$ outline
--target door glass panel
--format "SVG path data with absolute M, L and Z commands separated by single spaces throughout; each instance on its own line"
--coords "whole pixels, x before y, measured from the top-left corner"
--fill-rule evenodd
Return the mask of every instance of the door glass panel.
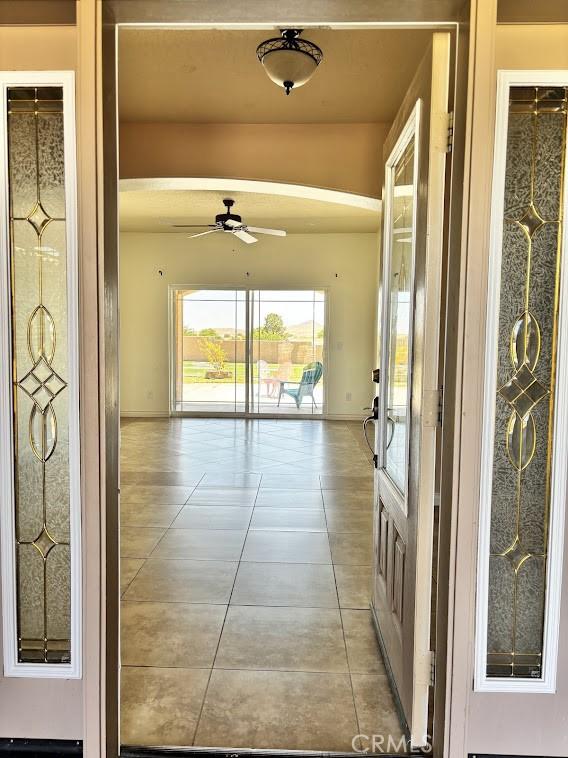
M 308 290 L 292 291 L 257 291 L 251 292 L 251 355 L 252 361 L 251 410 L 258 413 L 319 414 L 323 413 L 324 382 L 325 378 L 323 359 L 325 316 L 325 295 L 323 291 Z
M 220 290 L 196 289 L 196 290 L 176 290 L 174 311 L 176 340 L 175 353 L 175 411 L 220 412 L 244 412 L 246 399 L 246 291 L 233 289 Z
M 390 191 L 390 217 L 388 221 L 389 251 L 387 307 L 388 350 L 386 380 L 386 411 L 384 468 L 401 493 L 406 493 L 410 372 L 413 267 L 415 190 L 414 185 L 414 133 L 410 140 L 392 167 L 387 167 L 391 174 Z
M 543 635 L 545 626 L 546 581 L 551 502 L 551 464 L 554 441 L 553 431 L 558 327 L 558 294 L 561 258 L 563 181 L 566 139 L 567 90 L 563 88 L 514 87 L 510 90 L 501 267 L 501 293 L 498 316 L 497 372 L 491 504 L 486 677 L 538 678 L 542 676 Z
M 11 326 L 12 355 L 14 472 L 17 641 L 17 663 L 68 664 L 71 660 L 71 646 L 70 427 L 70 367 L 69 362 L 66 215 L 63 114 L 63 92 L 59 87 L 8 89 L 8 142 L 10 230 L 9 264 L 11 283 Z

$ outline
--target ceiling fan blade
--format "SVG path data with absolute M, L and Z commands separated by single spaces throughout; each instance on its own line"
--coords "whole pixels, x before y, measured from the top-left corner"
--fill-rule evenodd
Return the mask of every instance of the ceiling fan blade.
M 287 232 L 283 230 L 264 228 L 255 227 L 251 226 L 247 226 L 246 230 L 251 232 L 276 236 L 286 236 Z
M 217 227 L 217 224 L 199 224 L 195 225 L 191 224 L 170 224 L 168 223 L 167 225 L 172 227 L 179 228 L 213 228 Z
M 257 239 L 243 230 L 238 230 L 232 233 L 242 241 L 248 244 L 256 243 Z
M 211 229 L 207 231 L 191 235 L 188 235 L 189 238 L 194 238 L 199 237 L 213 233 L 223 230 L 216 228 L 215 229 Z

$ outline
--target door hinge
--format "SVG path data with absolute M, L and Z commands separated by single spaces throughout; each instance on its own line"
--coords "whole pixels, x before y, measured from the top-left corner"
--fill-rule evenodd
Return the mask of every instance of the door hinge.
M 430 685 L 432 688 L 435 684 L 436 664 L 436 655 L 435 651 L 430 651 Z
M 442 426 L 443 406 L 443 390 L 441 389 L 425 392 L 423 398 L 423 422 L 425 426 L 430 427 Z
M 446 152 L 451 153 L 453 149 L 454 133 L 454 112 L 452 111 L 448 113 L 447 141 L 446 144 Z

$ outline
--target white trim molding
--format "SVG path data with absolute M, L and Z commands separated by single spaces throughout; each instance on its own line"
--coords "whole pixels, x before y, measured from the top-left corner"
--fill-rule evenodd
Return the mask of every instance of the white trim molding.
M 568 272 L 562 264 L 559 291 L 557 358 L 555 384 L 551 477 L 544 622 L 541 678 L 486 677 L 490 538 L 495 420 L 495 400 L 497 389 L 497 361 L 504 199 L 510 88 L 518 86 L 568 86 L 568 71 L 532 70 L 498 71 L 496 121 L 491 216 L 486 336 L 484 416 L 482 447 L 476 609 L 475 670 L 474 689 L 481 692 L 524 693 L 554 693 L 556 689 L 563 555 L 566 488 L 566 460 L 568 456 L 568 306 Z M 565 165 L 563 202 L 562 257 L 568 253 L 568 220 L 567 163 L 565 155 Z
M 78 679 L 82 674 L 82 599 L 79 398 L 78 275 L 75 112 L 75 74 L 71 71 L 0 72 L 0 374 L 0 523 L 0 564 L 2 585 L 4 677 L 14 677 Z M 9 182 L 8 167 L 7 92 L 9 87 L 37 87 L 62 87 L 63 101 L 65 195 L 66 214 L 67 338 L 68 441 L 70 512 L 70 562 L 71 586 L 70 590 L 71 620 L 70 627 L 71 663 L 23 663 L 18 660 L 17 599 L 15 541 L 15 513 L 12 368 L 10 284 Z
M 312 186 L 277 182 L 223 178 L 191 177 L 172 178 L 145 178 L 123 179 L 119 180 L 119 192 L 167 190 L 241 192 L 264 194 L 324 202 L 377 212 L 381 211 L 381 200 L 376 198 L 343 191 L 326 189 Z

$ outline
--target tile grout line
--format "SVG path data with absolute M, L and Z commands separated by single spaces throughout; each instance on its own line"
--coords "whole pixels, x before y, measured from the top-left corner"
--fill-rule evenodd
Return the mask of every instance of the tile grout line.
M 166 527 L 164 532 L 156 544 L 145 559 L 146 560 L 152 557 L 166 536 L 168 532 L 172 529 L 172 525 L 175 520 L 181 512 L 181 510 L 187 506 L 191 498 L 198 487 L 205 477 L 207 472 L 204 472 L 200 478 L 191 491 L 188 497 L 185 502 L 181 505 L 176 515 L 168 527 Z M 162 505 L 168 505 L 163 503 Z M 141 528 L 146 528 L 144 527 L 138 527 Z M 145 527 L 148 528 L 153 528 L 151 527 Z
M 161 543 L 165 536 L 171 528 L 171 525 L 185 506 L 200 483 L 205 475 L 205 473 L 203 473 L 196 484 L 192 488 L 188 497 L 179 509 L 176 515 L 170 524 L 170 526 L 165 529 L 160 539 L 144 560 L 136 575 L 131 581 L 125 591 L 121 593 L 119 606 L 123 600 L 123 598 L 129 588 L 136 577 L 150 557 Z M 192 738 L 192 743 L 195 736 L 195 731 Z M 120 616 L 120 606 L 119 608 L 119 618 Z M 120 513 L 119 518 L 120 520 Z
M 329 527 L 327 530 L 328 539 L 330 550 L 334 580 L 336 592 L 343 640 L 345 652 L 347 668 L 347 674 L 349 678 L 349 683 L 351 694 L 357 730 L 357 734 L 361 734 L 361 729 L 359 719 L 359 715 L 357 709 L 350 664 L 342 612 L 337 583 L 335 564 L 331 548 L 331 543 L 329 539 Z M 325 506 L 325 501 L 322 488 L 321 492 L 324 510 L 324 515 L 326 522 L 326 526 L 328 527 L 327 516 L 327 512 Z
M 138 569 L 123 591 L 120 592 L 119 602 L 119 606 L 123 600 L 126 593 L 140 572 L 144 566 L 148 558 L 138 560 L 142 560 L 142 564 Z M 119 556 L 119 564 L 121 560 L 123 560 L 122 556 Z M 121 572 L 119 566 L 119 579 Z M 120 618 L 120 607 L 119 609 L 119 620 Z M 132 560 L 137 560 L 135 559 L 129 559 Z M 120 621 L 119 626 L 120 628 Z
M 370 676 L 383 679 L 388 682 L 388 676 L 385 674 L 369 672 L 334 671 L 318 669 L 302 669 L 274 668 L 270 669 L 266 668 L 253 668 L 222 666 L 216 668 L 215 671 L 233 671 L 255 673 L 257 672 L 270 673 L 313 674 L 327 676 L 334 676 L 338 677 L 351 676 Z M 155 668 L 175 670 L 198 671 L 210 671 L 212 670 L 204 666 L 183 666 L 167 665 L 155 666 L 152 664 L 123 664 L 121 668 L 140 668 L 151 669 Z
M 146 557 L 142 558 L 143 562 L 136 573 L 132 578 L 124 591 L 120 593 L 119 602 L 119 606 L 128 590 L 150 557 L 166 535 L 175 520 L 188 501 L 200 482 L 203 478 L 204 474 L 202 475 L 191 491 L 190 494 L 184 504 L 182 504 L 168 527 L 166 527 L 162 536 L 158 542 Z M 119 534 L 123 525 L 122 523 L 120 511 L 120 500 L 119 502 Z M 119 628 L 120 626 L 120 606 L 119 608 Z M 119 580 L 120 578 L 120 566 L 119 568 Z M 167 486 L 177 486 L 175 485 L 164 485 Z M 137 527 L 141 529 L 145 527 Z M 146 527 L 150 529 L 154 527 Z M 118 558 L 122 558 L 121 554 Z M 168 505 L 163 503 L 162 505 Z
M 229 595 L 224 616 L 212 661 L 198 716 L 196 720 L 196 724 L 192 739 L 192 746 L 194 746 L 202 716 L 209 688 L 223 633 L 229 610 L 233 593 L 241 563 L 242 556 L 245 548 L 246 542 L 248 536 L 256 502 L 260 488 L 262 477 L 261 473 L 247 528 L 236 569 L 233 581 Z

